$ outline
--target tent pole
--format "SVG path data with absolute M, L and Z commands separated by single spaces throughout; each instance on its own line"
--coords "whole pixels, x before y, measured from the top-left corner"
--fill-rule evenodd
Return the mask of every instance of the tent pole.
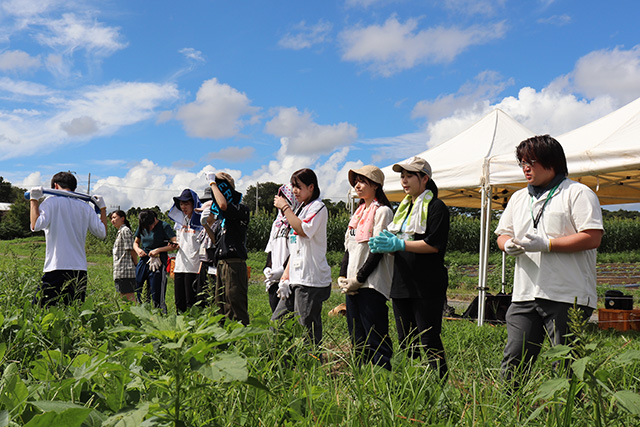
M 481 214 L 480 241 L 479 254 L 478 277 L 478 315 L 477 322 L 478 326 L 482 326 L 484 321 L 485 301 L 484 273 L 487 265 L 483 262 L 485 258 L 484 254 L 486 245 L 484 244 L 487 237 L 485 233 L 485 228 L 484 224 L 486 219 L 486 186 L 483 185 L 481 192 Z
M 506 277 L 506 252 L 502 251 L 502 259 L 501 280 L 501 293 L 505 295 Z

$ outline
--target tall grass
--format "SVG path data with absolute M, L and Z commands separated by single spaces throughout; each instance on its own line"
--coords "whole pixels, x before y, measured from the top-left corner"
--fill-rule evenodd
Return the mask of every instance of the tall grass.
M 504 326 L 478 326 L 466 320 L 445 321 L 442 335 L 450 371 L 448 382 L 441 383 L 426 361 L 412 359 L 398 349 L 396 334 L 391 326 L 394 352 L 391 373 L 371 365 L 360 365 L 353 356 L 344 318 L 328 318 L 326 312 L 344 299 L 334 291 L 323 309 L 324 340 L 319 350 L 324 356 L 321 364 L 316 350 L 307 346 L 300 326 L 294 319 L 276 327 L 269 320 L 270 311 L 260 273 L 253 274 L 249 289 L 251 325 L 248 329 L 235 324 L 218 325 L 220 318 L 211 309 L 194 309 L 181 316 L 165 315 L 123 302 L 116 297 L 109 271 L 110 256 L 95 255 L 89 268 L 90 292 L 86 303 L 43 310 L 30 303 L 41 276 L 41 246 L 31 245 L 34 254 L 8 255 L 7 245 L 1 244 L 0 268 L 0 418 L 16 425 L 118 425 L 307 425 L 383 426 L 388 425 L 492 426 L 593 425 L 598 418 L 608 425 L 636 425 L 640 412 L 633 397 L 640 392 L 640 333 L 598 330 L 587 324 L 577 331 L 584 343 L 582 353 L 561 353 L 544 345 L 543 356 L 517 392 L 510 392 L 501 379 L 499 367 L 506 336 Z M 552 365 L 553 359 L 573 357 L 576 386 Z M 593 372 L 593 385 L 585 383 Z

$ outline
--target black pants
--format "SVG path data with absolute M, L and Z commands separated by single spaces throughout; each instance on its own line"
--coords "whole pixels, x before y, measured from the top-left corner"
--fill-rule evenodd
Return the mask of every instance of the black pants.
M 38 303 L 42 307 L 56 305 L 59 301 L 67 305 L 76 299 L 84 302 L 86 294 L 87 280 L 87 272 L 79 270 L 53 270 L 55 271 L 45 272 L 43 276 L 40 291 L 41 291 L 39 300 L 34 296 L 34 303 Z
M 389 335 L 389 326 L 387 300 L 383 295 L 374 289 L 366 288 L 359 288 L 357 295 L 346 295 L 347 320 L 348 328 L 356 354 L 363 362 L 370 362 L 390 370 L 391 368 L 392 344 Z
M 446 290 L 429 298 L 393 298 L 393 307 L 399 341 L 401 349 L 409 349 L 410 356 L 416 358 L 420 356 L 420 348 L 426 352 L 430 365 L 439 371 L 440 378 L 445 378 L 448 371 L 443 344 L 440 336 L 442 324 L 442 312 L 446 294 Z
M 195 304 L 196 300 L 196 292 L 195 288 L 197 279 L 197 273 L 174 273 L 174 296 L 177 313 L 184 312 Z

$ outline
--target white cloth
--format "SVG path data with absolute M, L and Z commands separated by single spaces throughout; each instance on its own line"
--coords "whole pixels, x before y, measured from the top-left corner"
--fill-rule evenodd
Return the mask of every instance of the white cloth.
M 289 280 L 292 285 L 298 284 L 313 287 L 325 287 L 331 285 L 331 270 L 326 259 L 327 238 L 326 233 L 328 214 L 326 207 L 320 200 L 316 199 L 303 207 L 297 215 L 302 222 L 302 228 L 307 237 L 298 236 L 292 228 L 289 235 L 290 264 L 289 269 Z
M 289 227 L 276 227 L 276 220 L 272 224 L 269 239 L 265 251 L 267 253 L 271 252 L 271 270 L 276 271 L 283 267 L 286 260 L 289 255 L 289 247 L 288 243 L 289 237 Z M 276 282 L 280 279 L 275 277 L 269 282 L 272 283 Z
M 197 239 L 199 232 L 189 226 L 189 219 L 185 217 L 183 224 L 176 223 L 174 227 L 176 234 L 177 242 L 179 246 L 176 256 L 174 269 L 174 273 L 198 273 L 200 266 L 200 243 Z
M 393 274 L 393 268 L 394 258 L 393 254 L 384 254 L 378 265 L 363 284 L 362 288 L 372 288 L 379 292 L 388 299 L 390 294 L 391 285 Z M 347 229 L 345 236 L 345 248 L 348 252 L 349 256 L 347 271 L 347 278 L 356 278 L 357 273 L 368 257 L 370 252 L 368 242 L 356 242 L 356 229 Z M 375 213 L 374 221 L 373 236 L 380 234 L 391 222 L 393 218 L 393 212 L 388 206 L 380 206 Z
M 45 261 L 43 271 L 48 272 L 58 270 L 74 270 L 87 271 L 87 265 L 85 247 L 87 232 L 91 232 L 95 236 L 101 239 L 106 238 L 106 229 L 92 206 L 78 199 L 58 196 L 52 196 L 46 198 L 39 206 L 40 215 L 31 231 L 40 231 L 44 230 L 46 243 Z
M 539 298 L 573 304 L 576 297 L 578 304 L 596 309 L 596 249 L 571 253 L 545 252 L 526 252 L 516 258 L 513 294 L 512 298 L 513 302 L 530 301 Z M 587 230 L 603 230 L 602 212 L 597 197 L 594 192 L 585 185 L 566 179 L 559 186 L 545 208 L 538 226 L 537 235 L 551 239 L 561 237 Z M 495 233 L 499 235 L 508 235 L 519 241 L 524 240 L 526 233 L 534 233 L 532 213 L 535 217 L 547 198 L 548 191 L 538 199 L 533 201 L 526 187 L 514 193 L 501 217 Z

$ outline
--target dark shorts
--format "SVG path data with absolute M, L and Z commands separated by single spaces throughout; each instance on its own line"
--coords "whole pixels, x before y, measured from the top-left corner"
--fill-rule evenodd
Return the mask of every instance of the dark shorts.
M 122 279 L 115 279 L 115 285 L 116 291 L 123 294 L 130 293 L 134 293 L 137 287 L 136 278 L 124 278 Z

